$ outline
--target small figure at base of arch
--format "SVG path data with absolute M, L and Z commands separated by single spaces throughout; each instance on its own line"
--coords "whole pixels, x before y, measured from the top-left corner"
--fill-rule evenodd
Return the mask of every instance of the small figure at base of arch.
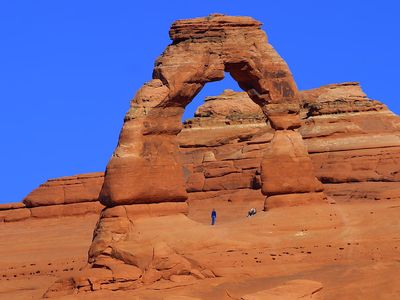
M 213 208 L 212 212 L 211 213 L 211 225 L 215 225 L 216 221 L 217 214 L 215 209 Z

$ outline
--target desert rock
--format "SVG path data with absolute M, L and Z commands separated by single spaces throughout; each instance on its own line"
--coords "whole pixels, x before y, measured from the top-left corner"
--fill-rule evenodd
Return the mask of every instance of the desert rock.
M 178 142 L 176 135 L 183 129 L 180 120 L 185 107 L 207 82 L 219 80 L 224 77 L 224 71 L 228 71 L 250 97 L 261 109 L 276 129 L 291 129 L 299 126 L 299 102 L 296 85 L 286 64 L 268 43 L 265 33 L 260 29 L 261 23 L 249 17 L 232 17 L 220 15 L 212 15 L 208 17 L 177 21 L 171 26 L 170 35 L 173 42 L 156 61 L 153 73 L 153 80 L 147 83 L 140 89 L 131 103 L 131 108 L 126 115 L 118 146 L 108 164 L 100 199 L 105 206 L 122 204 L 153 203 L 168 201 L 185 201 L 187 197 L 181 165 L 178 155 Z
M 50 205 L 97 201 L 99 196 L 100 190 L 103 183 L 104 174 L 101 171 L 96 173 L 80 174 L 81 175 L 63 177 L 49 180 L 27 195 L 23 201 L 24 204 L 28 207 L 33 207 Z

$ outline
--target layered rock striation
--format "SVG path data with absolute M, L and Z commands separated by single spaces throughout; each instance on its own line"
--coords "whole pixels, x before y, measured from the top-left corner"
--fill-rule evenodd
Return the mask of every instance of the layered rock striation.
M 104 173 L 100 172 L 90 173 L 51 179 L 41 185 L 30 193 L 23 199 L 23 203 L 28 207 L 32 207 L 67 204 L 86 202 L 98 201 L 99 195 L 104 179 Z
M 400 118 L 379 101 L 369 99 L 362 90 L 359 84 L 354 82 L 332 84 L 318 88 L 300 92 L 302 125 L 298 131 L 302 136 L 311 159 L 317 178 L 323 183 L 327 194 L 337 199 L 377 199 L 396 198 L 400 196 L 399 181 L 400 158 L 399 156 Z M 254 198 L 254 194 L 261 196 L 261 192 L 255 193 L 259 188 L 262 158 L 273 137 L 273 128 L 267 123 L 261 109 L 253 104 L 246 93 L 227 90 L 219 96 L 208 97 L 204 104 L 198 108 L 194 118 L 185 121 L 185 127 L 179 136 L 180 145 L 186 169 L 190 171 L 187 182 L 190 199 L 204 198 L 207 191 L 202 188 L 208 179 L 202 169 L 208 170 L 202 163 L 203 156 L 215 158 L 214 166 L 220 164 L 235 166 L 235 173 L 252 174 L 250 179 L 244 178 L 229 189 L 220 189 L 217 193 L 233 195 L 240 189 L 242 195 L 248 194 L 248 198 Z M 224 173 L 215 180 L 222 182 L 228 179 Z M 276 180 L 286 180 L 281 176 L 276 176 Z M 284 146 L 285 151 L 290 152 L 290 147 Z M 216 191 L 208 196 L 215 197 Z M 296 146 L 296 151 L 300 151 L 301 147 Z M 269 183 L 272 184 L 274 178 L 270 178 Z M 246 182 L 256 183 L 251 185 Z M 211 129 L 213 134 L 209 134 Z
M 157 60 L 153 72 L 153 80 L 145 84 L 137 93 L 125 118 L 118 145 L 107 167 L 104 183 L 100 196 L 101 202 L 107 206 L 131 204 L 183 201 L 187 198 L 176 136 L 182 129 L 181 118 L 185 107 L 203 87 L 206 83 L 223 79 L 225 71 L 229 72 L 254 103 L 259 106 L 274 129 L 281 130 L 291 130 L 300 126 L 299 117 L 299 100 L 295 83 L 287 65 L 268 42 L 265 33 L 260 29 L 261 23 L 249 17 L 232 17 L 220 15 L 212 15 L 208 17 L 177 21 L 171 26 L 170 35 L 172 42 Z
M 68 216 L 75 216 L 89 214 L 98 214 L 103 207 L 98 201 L 99 194 L 103 183 L 104 173 L 100 172 L 96 172 L 52 179 L 50 179 L 31 192 L 24 198 L 22 202 L 18 203 L 0 205 L 0 221 L 8 222 L 19 221 L 29 218 L 48 218 Z

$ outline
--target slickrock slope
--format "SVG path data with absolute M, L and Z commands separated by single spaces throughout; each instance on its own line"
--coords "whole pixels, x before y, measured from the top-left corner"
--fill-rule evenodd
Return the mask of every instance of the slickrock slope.
M 104 175 L 101 171 L 96 173 L 80 174 L 81 175 L 63 177 L 54 179 L 50 179 L 45 183 L 41 185 L 26 196 L 23 202 L 27 207 L 33 207 L 53 205 L 67 204 L 85 202 L 98 201 L 99 194 L 104 180 Z
M 27 195 L 23 201 L 28 208 L 30 208 L 31 213 L 31 217 L 41 218 L 63 216 L 81 215 L 90 214 L 98 214 L 105 207 L 98 202 L 99 195 L 104 179 L 104 173 L 100 172 L 68 176 L 49 180 Z
M 179 299 L 226 300 L 235 299 L 265 291 L 275 290 L 291 280 L 308 280 L 320 282 L 323 287 L 318 294 L 325 299 L 397 299 L 400 291 L 397 279 L 400 275 L 399 263 L 400 255 L 398 218 L 400 206 L 400 200 L 340 202 L 334 205 L 312 205 L 273 209 L 267 212 L 260 211 L 253 218 L 245 218 L 246 212 L 252 206 L 262 207 L 264 202 L 230 202 L 218 199 L 190 205 L 188 217 L 181 215 L 173 215 L 150 218 L 142 217 L 133 220 L 135 230 L 141 235 L 140 242 L 146 247 L 152 242 L 157 241 L 161 251 L 162 243 L 167 243 L 185 259 L 200 261 L 217 277 L 199 280 L 183 275 L 173 277 L 174 281 L 162 279 L 153 284 L 132 290 L 121 289 L 113 291 L 103 289 L 64 296 L 54 299 L 133 299 L 150 300 Z M 78 277 L 87 262 L 87 252 L 98 216 L 93 215 L 42 219 L 29 219 L 18 222 L 0 224 L 0 256 L 4 258 L 0 262 L 0 299 L 40 299 L 53 283 L 62 278 Z M 217 226 L 209 226 L 209 213 L 212 206 L 218 211 Z M 125 278 L 132 278 L 132 273 L 123 273 L 121 268 L 119 275 Z M 90 278 L 94 285 L 98 277 L 94 276 Z M 284 294 L 287 290 L 277 289 Z
M 63 177 L 49 180 L 28 194 L 21 203 L 8 204 L 0 205 L 0 221 L 10 222 L 23 220 L 29 218 L 50 218 L 64 216 L 69 216 L 91 214 L 98 214 L 103 207 L 98 201 L 99 194 L 103 183 L 104 173 L 98 171 L 97 173 L 79 174 L 81 175 Z

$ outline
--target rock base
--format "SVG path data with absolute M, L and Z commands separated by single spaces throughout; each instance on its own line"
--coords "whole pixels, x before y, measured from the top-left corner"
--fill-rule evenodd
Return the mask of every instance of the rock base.
M 58 297 L 64 295 L 87 291 L 106 290 L 135 289 L 144 285 L 149 285 L 159 281 L 168 281 L 174 283 L 190 282 L 195 280 L 216 277 L 212 271 L 178 253 L 164 241 L 143 240 L 141 232 L 135 226 L 135 220 L 142 218 L 153 218 L 177 214 L 187 214 L 188 210 L 187 203 L 160 203 L 158 204 L 128 205 L 104 209 L 96 226 L 92 244 L 89 250 L 88 265 L 81 271 L 79 275 L 72 278 L 59 280 L 45 293 L 44 297 Z

